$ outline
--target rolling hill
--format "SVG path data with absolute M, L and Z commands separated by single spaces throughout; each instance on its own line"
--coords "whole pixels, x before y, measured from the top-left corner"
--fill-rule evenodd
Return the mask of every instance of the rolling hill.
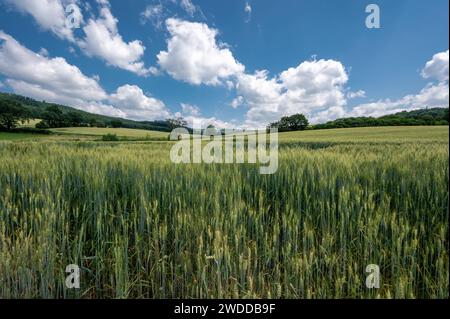
M 122 128 L 148 130 L 155 131 L 170 132 L 171 128 L 166 121 L 135 121 L 127 119 L 111 117 L 87 112 L 73 108 L 73 107 L 41 101 L 19 95 L 0 92 L 0 100 L 9 101 L 13 101 L 19 103 L 30 112 L 30 118 L 41 119 L 43 114 L 49 106 L 57 106 L 64 114 L 71 113 L 75 113 L 81 116 L 87 122 L 93 121 L 101 125 L 105 125 L 106 126 L 113 121 L 120 120 Z
M 40 101 L 19 95 L 7 93 L 0 93 L 0 101 L 10 101 L 18 103 L 28 110 L 31 119 L 41 119 L 46 111 L 48 107 L 57 107 L 63 114 L 72 116 L 75 114 L 83 118 L 85 125 L 76 125 L 77 126 L 120 127 L 126 129 L 134 129 L 151 131 L 170 132 L 173 127 L 166 121 L 137 121 L 90 113 L 68 106 Z M 389 115 L 382 116 L 377 118 L 373 117 L 357 117 L 343 118 L 323 123 L 310 126 L 309 128 L 314 130 L 343 128 L 362 127 L 397 126 L 418 126 L 441 125 L 448 125 L 449 121 L 449 108 L 426 108 L 407 112 L 405 111 Z M 110 125 L 111 123 L 121 121 L 119 126 Z M 52 126 L 57 127 L 75 126 L 74 125 Z M 95 125 L 88 124 L 95 123 Z
M 340 128 L 363 127 L 392 126 L 412 126 L 435 125 L 449 125 L 449 108 L 432 108 L 430 109 L 426 108 L 412 111 L 405 111 L 389 115 L 382 116 L 377 118 L 373 117 L 362 117 L 342 118 L 322 124 L 318 124 L 311 127 L 314 129 L 329 129 Z

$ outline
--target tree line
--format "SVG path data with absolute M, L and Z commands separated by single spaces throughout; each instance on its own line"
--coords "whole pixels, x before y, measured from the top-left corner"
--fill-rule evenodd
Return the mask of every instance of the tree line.
M 309 129 L 324 129 L 381 126 L 403 126 L 426 125 L 449 125 L 449 108 L 433 108 L 431 109 L 423 109 L 407 112 L 406 111 L 390 115 L 386 115 L 378 118 L 370 117 L 356 117 L 339 119 L 322 124 L 310 125 L 306 116 L 302 114 L 297 114 L 283 117 L 278 121 L 270 124 L 268 128 L 277 128 L 279 132 L 294 131 L 299 131 Z M 186 127 L 188 123 L 182 118 L 169 119 L 159 122 L 135 122 L 135 127 L 132 121 L 114 118 L 103 117 L 99 119 L 95 115 L 66 107 L 65 109 L 53 104 L 47 104 L 44 110 L 39 113 L 40 122 L 36 124 L 36 128 L 44 130 L 52 128 L 73 127 L 109 127 L 118 128 L 122 127 L 129 128 L 152 129 L 169 131 L 177 127 Z M 0 129 L 7 130 L 15 129 L 20 123 L 24 124 L 28 121 L 36 118 L 36 112 L 34 112 L 16 100 L 10 100 L 0 99 Z M 158 123 L 158 129 L 153 128 L 154 123 Z
M 36 128 L 43 129 L 55 128 L 70 127 L 96 127 L 103 128 L 108 127 L 117 128 L 124 127 L 123 122 L 119 119 L 112 120 L 107 122 L 95 119 L 96 118 L 86 118 L 81 114 L 75 111 L 70 111 L 65 113 L 60 110 L 57 106 L 48 106 L 41 116 L 42 118 L 40 122 L 36 124 Z
M 304 114 L 295 114 L 291 116 L 282 117 L 279 121 L 270 124 L 267 129 L 277 128 L 279 132 L 308 130 L 327 129 L 362 127 L 393 126 L 416 126 L 449 125 L 449 108 L 429 108 L 411 111 L 405 111 L 390 115 L 387 115 L 376 118 L 372 117 L 355 117 L 338 119 L 336 120 L 321 124 L 310 125 L 308 120 Z
M 127 126 L 119 119 L 115 119 L 106 122 L 98 120 L 94 118 L 89 118 L 84 116 L 80 113 L 75 111 L 63 112 L 57 105 L 50 105 L 39 115 L 41 121 L 36 124 L 36 129 L 41 129 L 43 130 L 52 128 L 75 127 L 104 127 L 121 128 Z M 0 128 L 7 130 L 15 129 L 20 124 L 24 124 L 32 119 L 33 119 L 33 114 L 19 103 L 14 101 L 8 101 L 0 100 Z M 173 129 L 179 127 L 184 127 L 188 124 L 184 119 L 180 118 L 166 119 L 168 129 Z
M 171 126 L 166 120 L 156 121 L 137 121 L 106 116 L 87 112 L 67 106 L 35 100 L 24 96 L 7 93 L 0 93 L 0 115 L 3 119 L 0 124 L 0 129 L 6 130 L 14 129 L 22 120 L 41 119 L 37 126 L 41 129 L 60 127 L 77 127 L 81 126 L 88 127 L 120 127 L 127 128 L 170 132 Z
M 387 115 L 376 118 L 372 117 L 356 117 L 339 119 L 322 124 L 313 125 L 313 129 L 327 129 L 340 128 L 363 127 L 392 126 L 416 126 L 449 125 L 449 108 L 433 108 L 431 109 L 424 109 L 412 111 L 405 111 L 390 115 Z
M 52 105 L 47 107 L 41 115 L 41 121 L 36 124 L 36 129 L 43 129 L 67 127 L 79 127 L 88 126 L 95 127 L 104 127 L 108 126 L 113 127 L 121 127 L 123 123 L 119 120 L 114 120 L 108 123 L 100 122 L 93 118 L 89 119 L 82 116 L 84 115 L 74 111 L 64 112 L 56 105 Z M 7 130 L 13 130 L 20 124 L 24 124 L 33 119 L 33 114 L 19 103 L 14 101 L 8 101 L 0 100 L 0 128 Z

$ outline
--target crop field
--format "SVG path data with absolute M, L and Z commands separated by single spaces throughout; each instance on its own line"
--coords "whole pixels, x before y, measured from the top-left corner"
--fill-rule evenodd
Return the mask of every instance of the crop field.
M 0 132 L 0 140 L 6 141 L 10 140 L 29 139 L 45 141 L 96 141 L 101 140 L 104 135 L 112 134 L 117 136 L 119 140 L 124 141 L 167 141 L 170 133 L 166 132 L 143 130 L 137 129 L 115 128 L 101 128 L 79 127 L 75 127 L 73 128 L 60 128 L 50 129 L 51 134 L 35 134 L 24 132 L 25 133 L 7 132 Z M 22 128 L 29 127 L 25 125 L 20 127 Z
M 122 142 L 37 140 L 0 141 L 0 298 L 449 298 L 449 229 L 448 190 L 449 133 L 446 127 L 396 127 L 329 130 L 280 134 L 279 169 L 274 175 L 259 175 L 258 166 L 251 164 L 172 164 L 169 153 L 173 141 Z M 70 290 L 65 287 L 66 267 L 70 263 L 81 267 L 81 289 Z M 380 289 L 366 288 L 366 267 L 370 264 L 380 265 Z
M 395 127 L 382 127 L 360 128 L 333 129 L 325 130 L 316 130 L 297 132 L 289 132 L 280 134 L 281 141 L 288 142 L 317 142 L 321 143 L 326 142 L 336 142 L 341 143 L 345 142 L 354 143 L 367 143 L 371 142 L 386 143 L 422 142 L 431 141 L 448 141 L 448 127 L 439 126 L 405 127 L 397 126 Z
M 14 133 L 4 132 L 0 132 L 0 141 L 9 140 L 18 140 L 23 139 L 38 138 L 43 137 L 43 135 L 39 135 L 26 133 Z
M 167 140 L 169 133 L 165 132 L 151 131 L 135 129 L 119 128 L 107 128 L 85 127 L 78 127 L 74 128 L 63 128 L 51 129 L 52 132 L 60 134 L 74 135 L 89 136 L 100 136 L 108 134 L 115 134 L 120 137 L 130 138 L 145 139 L 163 139 Z

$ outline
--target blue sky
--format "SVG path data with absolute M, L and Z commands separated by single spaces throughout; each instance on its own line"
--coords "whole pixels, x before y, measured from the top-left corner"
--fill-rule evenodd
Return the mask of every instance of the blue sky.
M 448 51 L 449 25 L 447 0 L 347 1 L 252 0 L 209 1 L 205 0 L 135 0 L 131 1 L 107 0 L 78 1 L 74 0 L 0 0 L 0 90 L 17 93 L 48 101 L 62 103 L 93 112 L 142 120 L 152 120 L 183 115 L 188 121 L 199 120 L 205 125 L 254 127 L 262 126 L 285 115 L 304 113 L 315 123 L 346 116 L 374 116 L 425 107 L 448 106 Z M 381 28 L 372 30 L 366 27 L 366 6 L 371 3 L 379 5 Z M 82 17 L 79 28 L 68 28 L 65 9 L 71 2 L 79 6 Z

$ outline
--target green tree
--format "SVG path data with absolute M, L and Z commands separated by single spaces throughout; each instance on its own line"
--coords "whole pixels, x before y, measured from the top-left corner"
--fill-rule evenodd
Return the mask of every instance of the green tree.
M 29 118 L 29 112 L 20 104 L 16 102 L 12 101 L 0 101 L 0 127 L 10 130 L 16 127 L 19 122 L 25 123 Z
M 110 123 L 111 127 L 115 128 L 119 128 L 124 126 L 123 125 L 122 121 L 118 120 L 112 120 Z
M 176 129 L 174 128 L 184 127 L 188 124 L 187 123 L 182 117 L 178 117 L 178 118 L 167 119 L 166 121 L 171 130 Z
M 98 124 L 96 119 L 95 118 L 91 118 L 89 121 L 89 126 L 92 127 L 96 127 L 97 125 Z
M 447 121 L 448 123 L 449 119 L 449 109 L 447 108 L 443 113 L 442 118 L 438 119 L 440 120 Z
M 78 127 L 83 125 L 84 120 L 83 116 L 80 113 L 72 111 L 68 113 L 67 112 L 66 118 L 69 125 L 70 126 L 74 127 Z
M 49 127 L 46 121 L 41 121 L 39 122 L 35 125 L 36 130 L 37 129 L 48 129 Z
M 304 130 L 308 127 L 309 123 L 307 117 L 302 114 L 295 114 L 295 115 L 284 117 L 283 116 L 279 122 L 276 122 L 269 125 L 269 128 L 278 128 L 279 131 L 293 131 Z
M 105 122 L 104 122 L 100 120 L 101 121 L 97 121 L 95 126 L 99 128 L 105 128 L 106 126 Z
M 53 128 L 64 127 L 66 123 L 65 118 L 63 113 L 58 106 L 54 105 L 49 105 L 46 109 L 42 116 L 43 117 L 43 121 L 46 123 L 49 128 Z

